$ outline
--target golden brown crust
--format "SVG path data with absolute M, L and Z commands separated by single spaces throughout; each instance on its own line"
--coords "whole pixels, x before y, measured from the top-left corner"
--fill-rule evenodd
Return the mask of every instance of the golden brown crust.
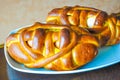
M 97 9 L 89 7 L 80 6 L 76 5 L 78 6 L 66 6 L 62 8 L 56 8 L 49 12 L 48 15 L 47 19 L 46 20 L 47 23 L 52 24 L 69 25 L 73 25 L 78 27 L 82 27 L 88 29 L 88 31 L 94 35 L 99 39 L 101 46 L 107 45 L 111 45 L 116 44 L 120 42 L 120 13 L 114 13 L 110 15 L 109 15 L 104 11 Z M 109 36 L 107 37 L 106 38 L 105 40 L 105 35 L 106 36 Z M 72 29 L 74 29 L 73 27 Z M 108 32 L 105 32 L 106 31 Z
M 93 8 L 89 7 L 79 6 L 72 6 L 74 7 L 70 6 L 66 6 L 62 8 L 56 8 L 49 12 L 48 15 L 47 19 L 46 20 L 47 23 L 57 24 L 68 25 L 74 25 L 84 27 L 92 27 L 92 25 L 97 26 L 95 27 L 103 25 L 104 21 L 106 20 L 108 15 L 107 14 L 106 12 Z M 89 25 L 90 21 L 88 21 L 89 19 L 93 20 L 91 25 L 90 23 Z
M 30 27 L 25 27 L 27 28 L 22 29 L 17 32 L 10 35 L 8 37 L 6 41 L 6 44 L 9 55 L 16 61 L 23 64 L 28 67 L 31 68 L 39 68 L 44 67 L 48 69 L 57 70 L 72 70 L 84 65 L 91 61 L 97 54 L 97 49 L 99 45 L 98 40 L 93 36 L 88 33 L 82 34 L 78 34 L 70 28 L 67 26 L 63 26 L 57 25 L 36 23 L 36 24 Z M 83 29 L 79 30 L 82 32 L 86 32 L 87 31 Z M 60 65 L 62 66 L 59 66 Z

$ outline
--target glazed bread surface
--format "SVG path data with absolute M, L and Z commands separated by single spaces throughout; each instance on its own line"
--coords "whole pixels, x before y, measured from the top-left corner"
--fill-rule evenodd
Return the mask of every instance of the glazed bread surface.
M 18 62 L 25 65 L 26 67 L 31 68 L 39 68 L 43 67 L 47 69 L 54 70 L 71 70 L 76 69 L 84 65 L 93 60 L 96 55 L 97 55 L 98 51 L 99 42 L 98 41 L 95 37 L 88 33 L 87 30 L 81 28 L 80 32 L 79 29 L 77 32 L 71 29 L 70 27 L 66 26 L 56 25 L 50 24 L 46 24 L 38 23 L 38 22 L 33 25 L 32 26 L 23 28 L 18 31 L 14 33 L 9 35 L 6 41 L 6 45 L 8 53 L 11 57 L 13 59 L 17 62 Z M 79 32 L 79 34 L 76 33 Z M 80 33 L 81 31 L 81 35 Z
M 78 6 L 78 5 L 76 6 L 65 6 L 61 8 L 56 8 L 50 11 L 48 14 L 46 21 L 47 23 L 52 24 L 69 25 L 74 25 L 78 27 L 86 28 L 90 33 L 98 38 L 100 42 L 101 46 L 112 45 L 116 44 L 120 42 L 120 13 L 113 13 L 109 15 L 108 16 L 107 12 L 97 9 L 89 7 L 82 6 Z

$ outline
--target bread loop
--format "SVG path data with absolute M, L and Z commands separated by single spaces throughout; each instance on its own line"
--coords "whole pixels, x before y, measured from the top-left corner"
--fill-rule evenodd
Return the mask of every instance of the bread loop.
M 11 57 L 16 61 L 20 63 L 25 65 L 26 67 L 33 68 L 39 68 L 43 67 L 47 69 L 58 70 L 72 70 L 84 65 L 91 61 L 97 54 L 98 52 L 97 48 L 99 47 L 98 41 L 95 37 L 89 34 L 80 34 L 80 35 L 67 26 L 52 25 L 39 23 L 36 23 L 35 25 L 21 29 L 15 33 L 12 34 L 8 36 L 6 43 L 8 52 Z M 81 29 L 81 32 L 84 32 L 84 29 Z
M 119 43 L 120 41 L 120 13 L 116 13 L 109 15 L 104 11 L 97 9 L 89 7 L 80 6 L 76 5 L 78 6 L 68 6 L 61 8 L 56 8 L 50 11 L 48 14 L 46 21 L 47 23 L 52 24 L 69 25 L 73 25 L 79 27 L 86 28 L 90 33 L 98 38 L 101 46 L 112 45 Z M 59 16 L 61 15 L 66 15 L 64 16 Z M 62 13 L 65 12 L 64 14 Z M 73 27 L 72 29 L 74 29 Z

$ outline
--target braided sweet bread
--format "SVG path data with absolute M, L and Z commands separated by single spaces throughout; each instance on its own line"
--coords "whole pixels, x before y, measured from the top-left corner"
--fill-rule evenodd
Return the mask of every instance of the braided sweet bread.
M 90 33 L 98 38 L 100 42 L 101 46 L 108 45 L 112 45 L 116 44 L 120 42 L 120 13 L 108 15 L 105 11 L 100 10 L 93 8 L 80 6 L 76 6 L 70 7 L 71 6 L 66 6 L 62 8 L 56 8 L 49 12 L 46 20 L 47 23 L 51 24 L 68 25 L 74 25 L 80 27 L 86 28 Z
M 20 30 L 13 34 L 9 35 L 6 41 L 7 50 L 10 56 L 16 61 L 23 64 L 27 67 L 32 68 L 39 68 L 43 67 L 47 69 L 56 70 L 72 70 L 84 65 L 91 61 L 97 54 L 98 52 L 97 47 L 98 49 L 99 44 L 98 40 L 93 36 L 87 33 L 85 29 L 79 28 L 82 29 L 77 31 L 77 32 L 81 31 L 82 33 L 83 34 L 78 34 L 69 27 L 67 26 L 63 26 L 48 24 L 37 23 L 32 26 L 20 29 Z

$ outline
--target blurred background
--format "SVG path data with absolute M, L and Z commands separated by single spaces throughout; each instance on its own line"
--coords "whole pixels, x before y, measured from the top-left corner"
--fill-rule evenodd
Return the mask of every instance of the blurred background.
M 108 14 L 120 12 L 120 0 L 0 0 L 0 44 L 3 43 L 4 43 L 5 39 L 6 38 L 8 33 L 14 29 L 19 28 L 23 26 L 29 25 L 34 23 L 37 22 L 45 22 L 45 20 L 49 11 L 50 11 L 54 8 L 56 8 L 66 6 L 72 6 L 79 5 L 83 6 L 92 7 L 106 11 Z

